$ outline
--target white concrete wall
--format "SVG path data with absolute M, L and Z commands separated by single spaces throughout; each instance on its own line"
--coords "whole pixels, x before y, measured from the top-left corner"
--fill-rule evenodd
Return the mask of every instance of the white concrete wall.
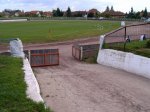
M 131 53 L 127 53 L 125 52 L 119 51 L 108 49 L 102 49 L 104 50 L 99 50 L 99 52 L 97 60 L 98 63 L 104 65 L 109 66 L 120 69 L 136 74 L 143 76 L 147 78 L 150 78 L 150 58 L 148 58 L 137 55 Z
M 23 59 L 23 66 L 24 64 L 23 68 L 25 75 L 25 79 L 27 86 L 27 92 L 26 90 L 27 97 L 31 99 L 36 102 L 44 102 L 40 94 L 40 89 L 37 81 L 35 77 L 29 62 L 28 59 Z
M 0 22 L 18 22 L 27 21 L 27 19 L 12 19 L 8 20 L 0 20 Z

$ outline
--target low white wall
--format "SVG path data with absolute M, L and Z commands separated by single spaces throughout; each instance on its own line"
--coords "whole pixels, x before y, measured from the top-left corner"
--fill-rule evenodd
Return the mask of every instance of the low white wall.
M 38 83 L 35 77 L 29 62 L 28 59 L 23 59 L 23 66 L 24 64 L 23 69 L 25 73 L 25 80 L 27 84 L 27 89 L 26 94 L 27 92 L 27 97 L 31 99 L 36 102 L 44 102 L 40 94 L 40 91 Z
M 0 20 L 0 22 L 18 22 L 27 21 L 27 19 L 12 19 L 8 20 Z
M 113 50 L 109 49 L 102 49 L 104 50 L 99 50 L 99 52 L 97 60 L 98 63 L 103 65 L 110 66 L 116 68 L 117 68 L 133 73 L 143 76 L 147 78 L 150 78 L 150 58 L 143 57 L 138 55 L 136 55 L 132 53 L 128 53 L 120 51 Z

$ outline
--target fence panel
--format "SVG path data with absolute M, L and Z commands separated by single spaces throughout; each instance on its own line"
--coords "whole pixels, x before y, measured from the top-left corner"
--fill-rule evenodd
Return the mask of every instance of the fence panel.
M 124 46 L 124 51 L 126 48 L 127 43 L 126 45 L 126 43 L 134 40 L 140 40 L 141 38 L 142 37 L 146 39 L 149 39 L 150 37 L 150 23 L 141 23 L 143 24 L 138 24 L 130 25 L 123 27 L 120 28 L 105 35 L 105 43 L 110 43 L 108 44 L 107 44 L 107 48 L 110 48 L 115 44 L 116 47 L 117 45 L 120 46 L 119 42 L 120 43 L 124 43 L 125 44 L 121 44 Z
M 145 35 L 146 38 L 150 38 L 150 23 L 145 23 L 141 24 L 129 25 L 118 29 L 114 31 L 107 34 L 106 34 L 105 38 L 105 42 L 108 43 L 121 42 L 125 42 L 127 38 L 130 38 L 130 40 L 136 40 L 140 39 L 141 35 Z
M 97 55 L 99 48 L 99 44 L 93 44 L 89 45 L 76 45 L 72 46 L 72 55 L 75 59 L 79 60 L 83 60 L 87 58 L 94 57 L 92 56 L 97 56 Z
M 46 49 L 42 50 L 37 50 L 25 51 L 25 54 L 29 55 L 27 57 L 29 58 L 31 66 L 34 67 L 46 66 L 50 66 L 59 65 L 59 50 L 57 49 Z
M 99 48 L 99 44 L 92 44 L 90 45 L 82 45 L 83 50 L 82 55 L 82 59 L 91 58 L 89 57 L 97 56 L 97 55 Z
M 81 49 L 79 45 L 76 45 L 72 46 L 72 55 L 75 59 L 80 60 L 81 60 Z

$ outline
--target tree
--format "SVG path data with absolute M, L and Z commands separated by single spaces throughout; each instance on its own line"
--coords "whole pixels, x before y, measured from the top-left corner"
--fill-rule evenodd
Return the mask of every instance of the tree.
M 60 17 L 61 13 L 60 9 L 58 7 L 56 11 L 56 16 L 59 17 Z
M 52 11 L 54 17 L 62 17 L 63 16 L 63 12 L 59 10 L 61 9 L 58 8 L 57 9 Z
M 96 16 L 98 18 L 100 15 L 97 11 L 95 14 L 95 18 Z
M 53 10 L 52 13 L 53 13 L 53 17 L 57 17 L 57 15 L 56 10 Z
M 141 17 L 140 16 L 140 12 L 136 12 L 138 13 L 135 13 L 135 17 L 136 19 L 140 19 Z
M 88 17 L 94 17 L 94 13 L 90 12 L 88 13 Z
M 107 13 L 103 15 L 105 16 L 103 17 L 110 18 L 111 18 L 111 15 L 108 13 Z
M 114 12 L 114 9 L 112 5 L 111 7 L 111 11 Z
M 3 16 L 1 12 L 0 15 L 1 18 Z
M 127 16 L 127 18 L 137 18 L 135 17 L 135 13 L 132 6 L 131 9 L 131 10 Z
M 140 17 L 143 17 L 144 12 L 143 9 L 140 13 Z
M 134 13 L 133 7 L 131 7 L 131 13 Z
M 66 16 L 68 17 L 71 17 L 71 10 L 69 6 L 66 12 Z
M 74 14 L 72 15 L 75 17 L 83 17 L 82 13 L 79 11 Z
M 64 13 L 61 9 L 60 13 L 60 17 L 61 17 L 65 14 Z
M 146 7 L 143 13 L 143 17 L 147 18 L 148 16 L 147 8 Z
M 107 6 L 105 11 L 108 12 L 110 11 L 109 6 Z
M 39 13 L 41 16 L 42 18 L 44 13 L 42 12 L 44 11 L 41 11 Z

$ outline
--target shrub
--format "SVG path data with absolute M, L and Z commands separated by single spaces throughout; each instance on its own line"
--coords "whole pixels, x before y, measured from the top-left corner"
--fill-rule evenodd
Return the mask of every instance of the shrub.
M 146 44 L 146 48 L 150 48 L 150 40 L 148 40 Z

